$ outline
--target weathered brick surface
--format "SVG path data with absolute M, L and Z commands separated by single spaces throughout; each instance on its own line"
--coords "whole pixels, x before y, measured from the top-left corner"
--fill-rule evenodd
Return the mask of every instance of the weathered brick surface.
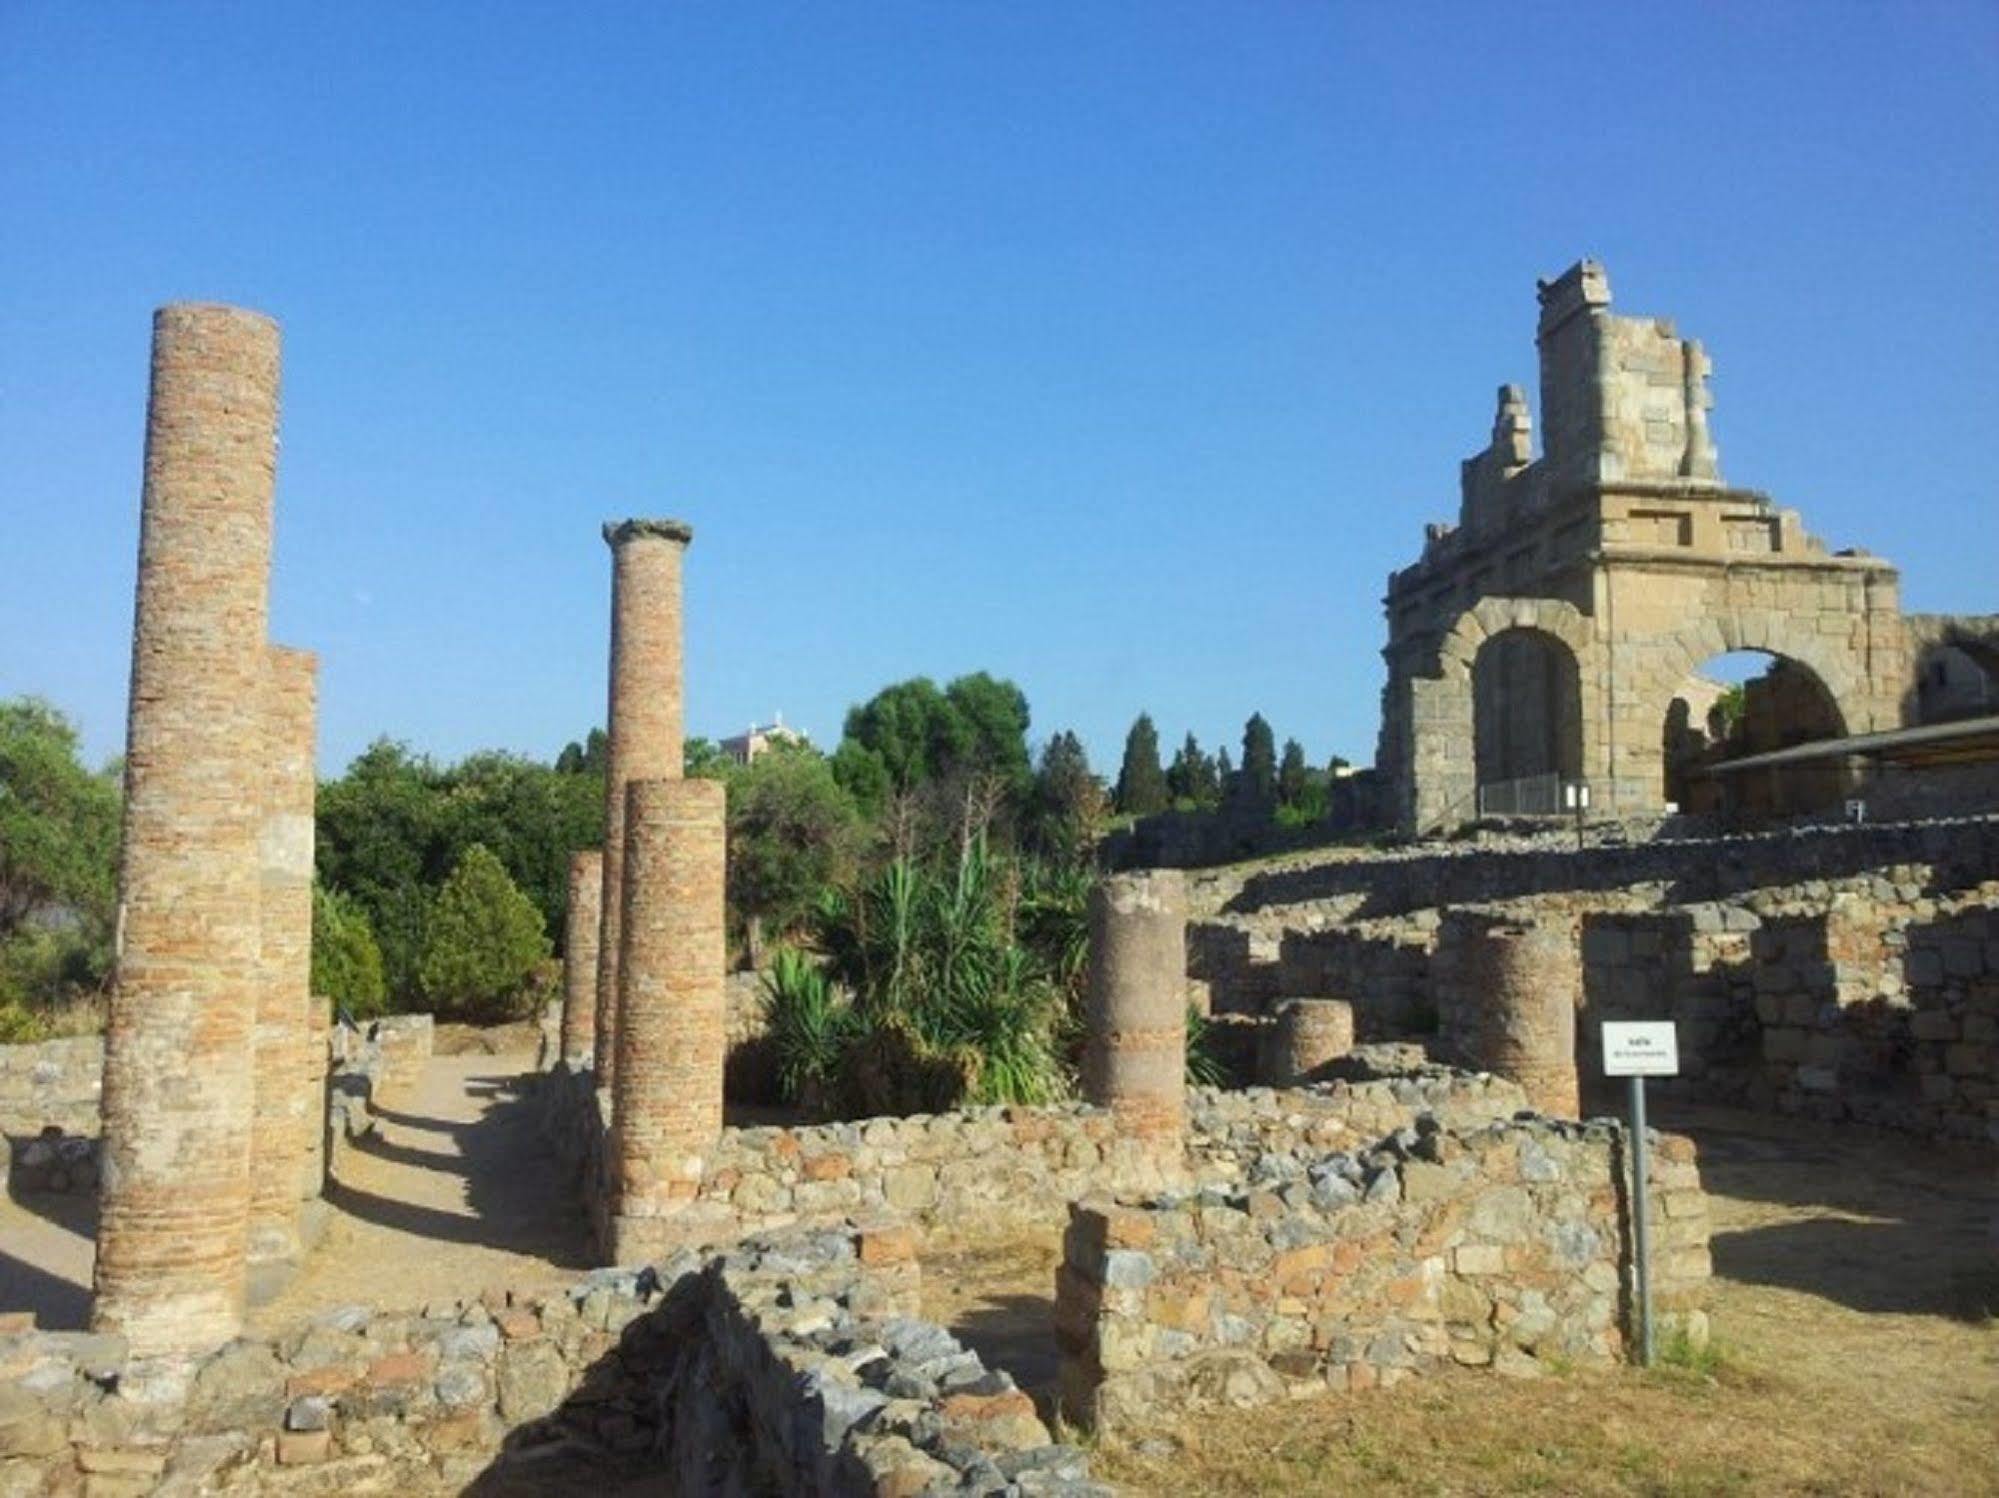
M 249 1254 L 251 1261 L 296 1260 L 300 1252 L 298 1217 L 312 1130 L 310 977 L 316 764 L 316 658 L 308 652 L 270 647 L 264 697 L 260 911 L 260 987 L 255 1046 L 255 1114 L 252 1133 Z
M 621 979 L 613 1117 L 613 1257 L 624 1262 L 659 1249 L 670 1232 L 669 1220 L 693 1200 L 721 1134 L 727 1033 L 724 981 L 725 789 L 718 780 L 639 780 L 629 783 L 625 823 Z
M 321 1197 L 326 1175 L 325 1153 L 328 1128 L 328 1082 L 333 1005 L 330 999 L 313 994 L 307 1005 L 308 1037 L 301 1059 L 303 1092 L 305 1098 L 299 1193 L 302 1200 L 310 1201 Z
M 606 812 L 599 962 L 593 1048 L 598 1085 L 615 1087 L 624 844 L 625 790 L 630 781 L 679 778 L 683 772 L 682 565 L 693 528 L 680 521 L 635 519 L 604 526 L 604 534 L 613 556 L 612 609 L 607 729 Z
M 567 890 L 563 994 L 560 1035 L 560 1058 L 573 1068 L 593 1062 L 603 885 L 603 853 L 595 849 L 575 852 L 570 861 Z
M 1313 1079 L 1327 1064 L 1347 1055 L 1355 1044 L 1355 1020 L 1352 1004 L 1336 999 L 1296 998 L 1279 1003 L 1267 1045 L 1263 1069 L 1266 1084 L 1277 1087 L 1293 1087 Z
M 233 1337 L 241 1317 L 253 1100 L 252 1048 L 260 985 L 259 858 L 268 583 L 279 376 L 279 331 L 269 318 L 232 308 L 185 304 L 162 308 L 155 320 L 128 736 L 121 876 L 121 947 L 108 1027 L 104 1099 L 105 1166 L 96 1260 L 95 1325 L 124 1333 L 140 1352 L 198 1352 Z
M 1443 1043 L 1459 1061 L 1513 1079 L 1525 1090 L 1531 1106 L 1554 1117 L 1575 1118 L 1581 1115 L 1576 1043 L 1577 1013 L 1582 1001 L 1582 976 L 1577 919 L 1573 913 L 1555 908 L 1530 915 L 1463 910 L 1446 913 L 1439 938 L 1437 999 Z
M 1090 973 L 1086 1018 L 1088 1033 L 1083 1080 L 1086 1098 L 1111 1112 L 1121 1133 L 1155 1142 L 1162 1153 L 1178 1158 L 1185 1126 L 1186 964 L 1185 882 L 1176 871 L 1108 875 L 1093 889 L 1090 902 Z

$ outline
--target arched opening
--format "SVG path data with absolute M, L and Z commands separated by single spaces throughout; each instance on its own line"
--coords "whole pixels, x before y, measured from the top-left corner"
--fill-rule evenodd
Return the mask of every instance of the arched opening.
M 1560 784 L 1580 778 L 1582 767 L 1582 726 L 1580 673 L 1576 657 L 1564 642 L 1536 628 L 1515 626 L 1487 638 L 1472 662 L 1473 750 L 1480 813 L 1550 813 L 1560 810 Z
M 1999 650 L 1966 643 L 1938 643 L 1923 651 L 1917 663 L 1916 698 L 1916 721 L 1925 725 L 1999 713 Z
M 1846 767 L 1837 759 L 1719 778 L 1706 772 L 1716 763 L 1844 735 L 1847 729 L 1839 707 L 1817 673 L 1790 657 L 1746 650 L 1724 653 L 1701 664 L 1683 681 L 1668 705 L 1662 731 L 1665 801 L 1685 813 L 1702 814 L 1724 809 L 1753 816 L 1780 817 L 1816 811 L 1837 803 L 1849 788 Z

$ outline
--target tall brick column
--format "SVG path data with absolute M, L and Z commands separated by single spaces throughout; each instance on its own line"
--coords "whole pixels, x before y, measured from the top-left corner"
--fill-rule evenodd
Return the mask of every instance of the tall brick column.
M 326 1170 L 325 1152 L 328 1121 L 328 1082 L 332 1021 L 332 1000 L 315 994 L 308 1001 L 308 1039 L 302 1058 L 305 1113 L 302 1123 L 305 1136 L 301 1154 L 302 1168 L 299 1191 L 302 1202 L 313 1203 L 322 1197 Z
M 268 582 L 279 379 L 279 330 L 268 317 L 230 307 L 178 304 L 155 314 L 127 745 L 117 972 L 106 1033 L 100 1225 L 96 1245 L 94 1327 L 124 1334 L 138 1356 L 200 1353 L 231 1339 L 241 1326 L 253 1095 L 253 1039 L 260 984 L 259 860 Z
M 1185 898 L 1183 877 L 1176 871 L 1156 870 L 1107 876 L 1092 889 L 1089 908 L 1090 968 L 1086 1018 L 1087 1036 L 1083 1078 L 1086 1100 L 1112 1111 L 1119 1133 L 1151 1145 L 1165 1163 L 1178 1163 L 1183 1149 L 1185 1106 L 1186 1008 Z
M 252 1131 L 249 1254 L 253 1299 L 276 1290 L 300 1257 L 301 1180 L 307 1148 L 307 1047 L 310 1042 L 310 978 L 315 792 L 316 657 L 305 651 L 269 646 L 264 693 L 260 912 L 261 980 L 255 1044 L 255 1117 Z
M 593 1044 L 597 1086 L 615 1089 L 624 840 L 625 787 L 634 780 L 678 779 L 683 771 L 682 644 L 682 557 L 693 536 L 691 525 L 668 519 L 633 519 L 605 525 L 603 534 L 613 553 L 612 616 L 607 726 L 606 837 L 603 856 L 602 923 Z
M 1581 1115 L 1576 1049 L 1577 1013 L 1583 984 L 1578 919 L 1557 912 L 1523 919 L 1465 910 L 1446 917 L 1455 929 L 1458 1015 L 1454 1026 L 1465 1061 L 1520 1083 L 1534 1109 L 1554 1117 L 1573 1119 Z
M 621 983 L 623 987 L 613 1108 L 611 1258 L 616 1263 L 638 1262 L 670 1245 L 672 1218 L 692 1201 L 722 1128 L 726 1030 L 724 971 L 725 793 L 720 781 L 684 780 L 633 781 L 628 788 L 623 896 Z
M 560 1035 L 560 1060 L 573 1070 L 593 1062 L 603 883 L 603 854 L 599 849 L 572 853 L 568 874 L 564 966 L 564 990 Z

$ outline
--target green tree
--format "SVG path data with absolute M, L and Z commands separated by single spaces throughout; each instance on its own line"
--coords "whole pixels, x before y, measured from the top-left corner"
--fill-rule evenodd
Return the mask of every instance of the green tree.
M 753 964 L 760 955 L 764 938 L 786 938 L 809 917 L 826 887 L 852 876 L 859 851 L 859 821 L 853 800 L 837 781 L 827 758 L 808 746 L 781 745 L 728 775 L 728 888 L 735 915 L 742 922 Z
M 1123 815 L 1144 816 L 1164 810 L 1168 803 L 1167 783 L 1160 764 L 1157 731 L 1148 713 L 1141 713 L 1128 732 L 1115 794 L 1117 809 Z
M 1167 789 L 1175 804 L 1192 809 L 1211 807 L 1219 802 L 1221 793 L 1219 775 L 1215 761 L 1201 749 L 1195 735 L 1189 732 L 1166 772 Z
M 480 843 L 469 846 L 438 894 L 426 928 L 419 972 L 423 993 L 440 1016 L 477 1021 L 515 1017 L 534 971 L 550 952 L 541 916 L 531 901 L 516 887 L 498 858 Z
M 1308 790 L 1309 772 L 1304 752 L 1296 738 L 1285 741 L 1277 773 L 1277 792 L 1280 805 L 1296 809 L 1304 804 Z
M 690 778 L 723 778 L 735 762 L 716 742 L 704 737 L 697 736 L 685 740 L 683 747 L 683 774 Z
M 608 740 L 604 730 L 592 727 L 582 742 L 570 741 L 558 755 L 554 767 L 558 772 L 566 774 L 588 774 L 601 776 L 605 773 L 608 755 Z
M 311 964 L 312 993 L 329 998 L 359 1019 L 384 1013 L 388 996 L 381 956 L 364 912 L 351 900 L 316 884 L 313 893 L 313 918 Z
M 383 738 L 370 745 L 339 779 L 321 784 L 317 800 L 316 868 L 321 883 L 352 898 L 364 912 L 379 947 L 391 996 L 398 1001 L 418 995 L 425 918 L 432 892 L 451 869 L 445 857 L 443 777 L 428 758 L 412 754 L 405 745 Z
M 84 991 L 102 988 L 110 970 L 121 805 L 116 770 L 92 773 L 81 763 L 76 730 L 60 712 L 37 698 L 0 701 L 0 1010 L 12 1010 L 12 1019 L 0 1014 L 0 1028 L 27 1039 L 40 1027 L 32 1012 Z
M 10 934 L 36 913 L 59 913 L 103 924 L 109 921 L 114 906 L 120 803 L 115 777 L 89 772 L 80 761 L 77 731 L 59 711 L 37 698 L 0 702 L 0 938 Z
M 1258 806 L 1273 806 L 1277 798 L 1277 766 L 1274 736 L 1270 726 L 1260 713 L 1254 713 L 1245 725 L 1240 790 L 1243 798 Z
M 1036 775 L 1033 798 L 1032 841 L 1038 851 L 1063 863 L 1086 858 L 1102 828 L 1106 803 L 1104 788 L 1090 768 L 1084 747 L 1076 733 L 1066 731 L 1055 734 L 1045 745 Z
M 602 845 L 604 821 L 604 792 L 601 774 L 564 774 L 519 755 L 490 751 L 468 756 L 438 778 L 437 789 L 444 801 L 437 827 L 441 844 L 426 857 L 427 865 L 455 867 L 467 848 L 480 843 L 497 856 L 515 884 L 530 898 L 559 945 L 566 943 L 567 866 L 574 850 Z
M 862 750 L 878 761 L 889 788 L 902 792 L 969 773 L 996 776 L 1013 788 L 1024 788 L 1030 776 L 1026 739 L 1031 716 L 1025 696 L 1014 683 L 980 672 L 957 678 L 941 691 L 930 678 L 918 677 L 885 688 L 847 714 L 841 750 L 856 746 L 844 756 L 835 753 L 843 781 L 858 798 L 874 775 L 859 755 Z

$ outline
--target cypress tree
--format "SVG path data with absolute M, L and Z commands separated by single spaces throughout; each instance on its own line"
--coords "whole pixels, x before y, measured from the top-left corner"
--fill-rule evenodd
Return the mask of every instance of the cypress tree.
M 1302 746 L 1294 739 L 1287 739 L 1284 746 L 1277 775 L 1278 798 L 1281 804 L 1287 807 L 1297 807 L 1303 802 L 1308 788 L 1307 764 Z
M 1164 810 L 1168 804 L 1168 793 L 1165 775 L 1161 767 L 1156 729 L 1148 714 L 1141 713 L 1128 733 L 1115 794 L 1117 809 L 1121 814 L 1143 816 Z
M 1243 795 L 1255 804 L 1267 806 L 1275 803 L 1277 794 L 1277 768 L 1274 735 L 1270 726 L 1260 713 L 1254 713 L 1247 723 L 1244 730 L 1241 786 Z

